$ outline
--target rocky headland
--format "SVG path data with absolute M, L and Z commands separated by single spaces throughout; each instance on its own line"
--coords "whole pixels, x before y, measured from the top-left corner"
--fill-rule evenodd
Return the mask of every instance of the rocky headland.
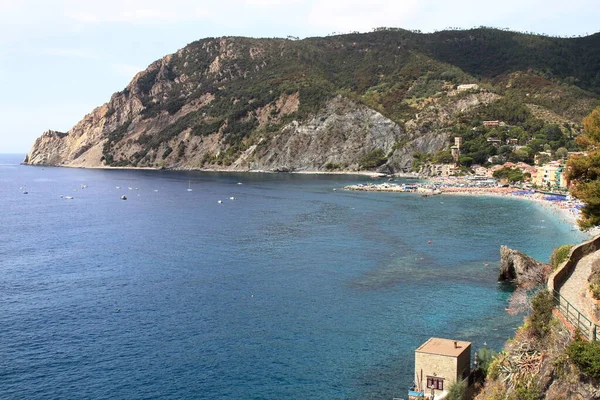
M 67 132 L 45 131 L 35 142 L 25 159 L 24 164 L 95 168 L 151 168 L 253 171 L 375 171 L 383 173 L 407 173 L 414 169 L 414 154 L 435 153 L 449 146 L 454 126 L 488 115 L 486 107 L 504 99 L 517 99 L 529 108 L 522 108 L 527 115 L 568 125 L 577 123 L 598 100 L 593 81 L 575 60 L 568 59 L 556 73 L 557 77 L 568 74 L 577 77 L 566 83 L 534 71 L 548 69 L 557 49 L 566 46 L 595 58 L 595 36 L 582 40 L 536 38 L 536 50 L 523 45 L 508 53 L 508 59 L 497 56 L 508 39 L 530 40 L 528 35 L 489 29 L 424 34 L 397 29 L 385 29 L 366 34 L 352 34 L 300 40 L 229 37 L 201 39 L 155 62 L 134 77 L 128 86 L 91 112 Z M 469 84 L 469 90 L 460 90 L 462 84 Z M 481 54 L 482 43 L 489 53 Z M 478 58 L 481 62 L 471 64 L 469 60 Z

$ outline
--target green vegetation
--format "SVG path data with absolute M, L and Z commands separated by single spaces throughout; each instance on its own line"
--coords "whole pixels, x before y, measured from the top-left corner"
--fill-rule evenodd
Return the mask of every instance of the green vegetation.
M 524 174 L 518 168 L 514 168 L 505 167 L 499 170 L 498 170 L 493 173 L 493 177 L 501 181 L 507 181 L 511 183 L 524 181 Z
M 498 378 L 501 370 L 500 369 L 502 365 L 505 361 L 508 355 L 504 352 L 500 352 L 494 356 L 488 367 L 486 371 L 486 376 L 493 380 Z
M 448 400 L 463 400 L 465 397 L 467 386 L 465 382 L 463 381 L 454 381 L 450 386 L 448 390 L 448 394 L 446 398 Z
M 570 344 L 567 350 L 568 355 L 575 365 L 577 365 L 581 372 L 585 375 L 591 378 L 598 379 L 600 378 L 600 343 L 595 341 L 589 342 L 581 340 L 577 340 Z
M 103 146 L 103 156 L 105 160 L 106 165 L 121 166 L 125 166 L 120 164 L 118 165 L 114 165 L 114 159 L 111 151 L 114 144 L 115 143 L 123 139 L 131 123 L 130 119 L 123 124 L 107 135 L 107 140 Z
M 552 295 L 545 289 L 537 292 L 534 296 L 531 302 L 532 310 L 528 320 L 529 331 L 531 335 L 540 339 L 544 339 L 550 330 L 551 326 L 553 303 Z
M 452 134 L 463 138 L 461 165 L 487 164 L 490 157 L 497 157 L 497 161 L 533 161 L 533 155 L 548 145 L 554 157 L 562 157 L 566 151 L 578 148 L 573 139 L 577 132 L 569 125 L 544 122 L 529 109 L 532 104 L 569 118 L 580 118 L 596 105 L 600 105 L 600 80 L 598 73 L 600 37 L 596 35 L 577 39 L 560 39 L 485 28 L 424 34 L 398 29 L 383 28 L 367 34 L 352 34 L 300 40 L 239 38 L 204 39 L 190 44 L 169 58 L 154 63 L 122 94 L 134 94 L 142 100 L 144 118 L 176 115 L 181 117 L 151 137 L 140 137 L 139 142 L 147 152 L 158 147 L 189 128 L 193 135 L 203 136 L 221 131 L 230 158 L 235 157 L 252 134 L 258 132 L 266 134 L 278 130 L 285 121 L 304 120 L 316 117 L 330 98 L 341 95 L 374 109 L 402 126 L 426 105 L 451 101 L 443 94 L 460 84 L 478 82 L 482 92 L 493 92 L 503 96 L 499 101 L 491 102 L 461 116 L 454 126 Z M 209 94 L 215 98 L 199 110 L 180 116 L 182 106 Z M 283 115 L 277 105 L 279 100 L 291 95 L 299 97 L 298 109 Z M 483 127 L 482 120 L 500 120 L 507 124 L 502 127 Z M 447 150 L 431 159 L 449 161 Z M 364 168 L 373 168 L 383 157 L 365 163 Z M 106 160 L 113 159 L 110 143 L 104 153 Z M 259 116 L 268 105 L 270 112 L 258 124 Z M 507 145 L 507 139 L 517 139 L 518 145 Z M 228 54 L 214 63 L 225 47 Z M 495 146 L 490 138 L 499 138 L 501 146 Z M 439 128 L 424 126 L 423 131 Z M 111 109 L 107 113 L 108 118 L 116 111 Z M 456 95 L 457 100 L 468 93 Z
M 555 269 L 561 264 L 566 261 L 569 255 L 571 250 L 575 246 L 572 244 L 565 244 L 567 245 L 560 246 L 554 249 L 550 257 L 549 262 L 551 266 Z
M 476 359 L 478 363 L 478 365 L 484 376 L 487 376 L 489 372 L 492 363 L 499 353 L 493 350 L 486 347 L 483 347 L 478 350 Z
M 567 179 L 574 184 L 573 194 L 584 202 L 585 204 L 581 211 L 582 218 L 579 221 L 579 226 L 583 229 L 588 229 L 600 224 L 600 107 L 596 107 L 583 121 L 584 134 L 578 138 L 578 143 L 585 150 L 587 150 L 587 155 L 570 159 L 567 164 Z
M 591 292 L 593 297 L 597 300 L 600 300 L 600 278 L 599 276 L 595 276 L 593 280 L 590 283 L 590 284 L 589 288 Z
M 359 160 L 359 169 L 373 169 L 378 167 L 386 163 L 388 159 L 383 149 L 378 148 L 372 150 L 363 156 Z

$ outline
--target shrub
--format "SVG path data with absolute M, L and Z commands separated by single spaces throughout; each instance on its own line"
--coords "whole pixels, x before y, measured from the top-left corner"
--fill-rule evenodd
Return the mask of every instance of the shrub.
M 506 361 L 508 355 L 504 352 L 496 354 L 492 361 L 490 363 L 487 369 L 487 377 L 493 380 L 497 379 L 499 377 L 502 364 Z
M 597 379 L 600 378 L 600 343 L 595 341 L 589 342 L 578 340 L 570 344 L 566 352 L 574 364 L 578 366 L 581 372 L 591 378 Z
M 596 276 L 593 283 L 590 284 L 590 287 L 589 287 L 593 297 L 597 300 L 600 300 L 600 277 L 598 277 Z
M 533 383 L 532 379 L 527 382 L 519 382 L 516 387 L 514 391 L 509 398 L 511 400 L 538 400 L 542 398 L 539 387 Z
M 448 391 L 447 400 L 463 400 L 465 396 L 467 387 L 465 382 L 463 381 L 454 381 L 450 386 Z
M 370 169 L 378 167 L 386 163 L 387 162 L 387 158 L 383 149 L 379 148 L 372 150 L 366 154 L 362 156 L 359 160 L 359 167 L 362 169 Z
M 549 261 L 553 268 L 555 269 L 562 263 L 567 260 L 568 257 L 571 250 L 574 246 L 573 244 L 568 244 L 555 248 L 552 253 Z
M 486 375 L 487 377 L 490 366 L 494 360 L 498 353 L 497 352 L 486 347 L 482 347 L 477 353 L 477 357 L 476 357 L 479 367 L 485 377 Z
M 529 317 L 529 328 L 531 334 L 539 338 L 544 338 L 548 333 L 550 329 L 550 323 L 552 318 L 553 300 L 552 295 L 545 289 L 537 292 L 532 300 L 532 311 Z

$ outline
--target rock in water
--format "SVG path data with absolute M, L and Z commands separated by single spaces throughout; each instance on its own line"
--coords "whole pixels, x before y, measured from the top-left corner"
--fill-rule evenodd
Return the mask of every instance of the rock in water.
M 549 265 L 542 263 L 519 251 L 511 249 L 505 246 L 501 246 L 500 250 L 501 262 L 498 281 L 512 281 L 519 287 L 527 288 L 535 286 L 546 282 L 548 276 L 552 269 Z

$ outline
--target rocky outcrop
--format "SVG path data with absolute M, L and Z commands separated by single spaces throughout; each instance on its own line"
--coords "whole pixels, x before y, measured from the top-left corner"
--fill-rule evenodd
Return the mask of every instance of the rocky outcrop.
M 517 250 L 510 249 L 506 246 L 501 246 L 500 251 L 501 261 L 498 281 L 512 281 L 517 286 L 527 288 L 542 284 L 546 282 L 548 276 L 552 269 L 549 265 L 540 262 Z

